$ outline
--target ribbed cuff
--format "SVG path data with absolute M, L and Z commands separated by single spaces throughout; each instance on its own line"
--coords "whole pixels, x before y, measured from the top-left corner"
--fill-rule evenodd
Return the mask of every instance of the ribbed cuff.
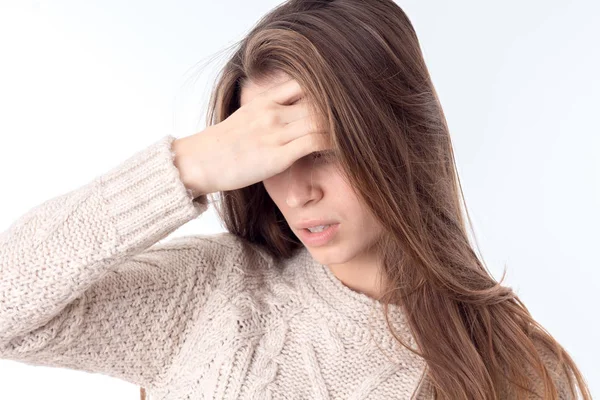
M 171 147 L 175 136 L 168 135 L 135 154 L 107 173 L 99 178 L 103 196 L 107 204 L 107 210 L 116 227 L 118 235 L 125 246 L 136 245 L 148 246 L 164 237 L 182 225 L 203 213 L 208 207 L 208 199 L 206 194 L 193 199 L 191 191 L 186 188 L 181 179 L 178 168 L 174 165 L 174 154 Z

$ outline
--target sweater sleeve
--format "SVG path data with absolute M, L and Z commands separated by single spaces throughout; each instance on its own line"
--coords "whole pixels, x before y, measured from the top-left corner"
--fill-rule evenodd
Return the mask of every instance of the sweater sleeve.
M 186 240 L 176 238 L 162 244 L 157 242 L 182 225 L 203 213 L 209 207 L 206 194 L 194 199 L 182 182 L 173 160 L 172 142 L 175 138 L 169 135 L 139 151 L 120 164 L 80 188 L 41 203 L 17 219 L 0 237 L 0 357 L 36 365 L 62 367 L 109 375 L 141 386 L 150 387 L 160 374 L 165 372 L 184 338 L 193 311 L 189 307 L 200 307 L 208 294 L 213 277 L 214 261 L 205 254 L 214 246 L 210 241 L 195 240 L 197 247 L 186 245 Z

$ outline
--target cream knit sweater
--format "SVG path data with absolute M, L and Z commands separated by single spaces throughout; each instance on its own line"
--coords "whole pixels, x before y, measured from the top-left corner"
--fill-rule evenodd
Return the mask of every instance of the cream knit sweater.
M 211 399 L 409 399 L 414 391 L 418 400 L 431 398 L 431 384 L 419 382 L 425 366 L 424 361 L 397 343 L 387 328 L 380 303 L 343 285 L 327 267 L 315 261 L 304 247 L 285 263 L 274 263 L 266 253 L 228 233 L 184 236 L 158 242 L 182 225 L 202 214 L 209 206 L 206 195 L 193 200 L 180 179 L 171 146 L 174 136 L 168 135 L 150 145 L 86 185 L 38 205 L 17 219 L 0 237 L 0 357 L 33 365 L 55 366 L 108 375 L 144 387 L 150 400 Z M 416 344 L 399 309 L 392 305 L 390 311 L 396 331 L 414 348 Z

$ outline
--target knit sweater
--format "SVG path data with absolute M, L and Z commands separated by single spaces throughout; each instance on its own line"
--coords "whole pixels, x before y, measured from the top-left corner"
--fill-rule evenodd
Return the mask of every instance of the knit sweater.
M 0 236 L 0 357 L 33 365 L 60 367 L 108 375 L 146 388 L 149 400 L 216 399 L 409 399 L 414 392 L 417 399 L 431 399 L 431 383 L 419 381 L 426 369 L 423 360 L 398 343 L 387 327 L 381 303 L 344 285 L 327 267 L 314 260 L 304 246 L 285 262 L 275 262 L 265 251 L 229 233 L 189 235 L 162 240 L 176 229 L 205 212 L 210 206 L 206 195 L 194 198 L 181 181 L 171 146 L 175 137 L 168 135 L 140 150 L 121 163 L 77 189 L 43 202 L 20 217 Z M 399 336 L 414 348 L 418 349 L 399 306 L 389 305 L 390 320 Z

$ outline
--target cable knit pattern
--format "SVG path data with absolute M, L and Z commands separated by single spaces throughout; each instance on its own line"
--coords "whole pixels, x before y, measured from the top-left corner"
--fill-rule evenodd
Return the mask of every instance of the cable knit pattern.
M 386 326 L 382 304 L 343 285 L 327 267 L 315 261 L 304 247 L 289 259 L 277 264 L 265 251 L 228 233 L 175 237 L 161 243 L 172 231 L 205 212 L 209 206 L 207 196 L 195 198 L 186 189 L 173 162 L 172 137 L 168 135 L 155 142 L 82 187 L 43 202 L 17 219 L 0 237 L 0 357 L 30 364 L 68 368 L 112 376 L 144 387 L 150 400 L 217 399 L 320 399 L 324 400 L 411 399 L 431 399 L 431 384 L 426 381 L 419 385 L 426 363 L 396 342 Z M 397 334 L 416 348 L 405 318 L 398 307 L 390 306 L 390 317 Z

